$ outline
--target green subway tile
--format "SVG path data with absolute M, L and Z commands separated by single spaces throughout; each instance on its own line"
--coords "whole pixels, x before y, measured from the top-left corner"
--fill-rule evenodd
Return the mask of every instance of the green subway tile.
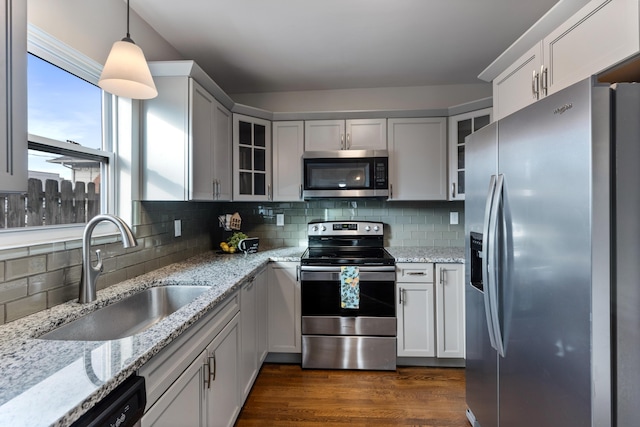
M 63 286 L 65 283 L 65 274 L 64 270 L 61 269 L 41 274 L 30 276 L 28 279 L 28 294 L 35 294 L 59 287 Z
M 79 284 L 69 285 L 54 289 L 47 292 L 47 307 L 49 308 L 70 301 L 79 299 Z
M 44 292 L 6 303 L 6 321 L 9 322 L 43 310 L 47 308 L 47 294 Z
M 5 280 L 11 280 L 45 272 L 47 267 L 47 259 L 45 255 L 36 256 L 12 260 L 5 261 Z
M 0 303 L 9 301 L 14 300 L 28 296 L 28 280 L 25 278 L 17 280 L 8 282 L 0 283 Z

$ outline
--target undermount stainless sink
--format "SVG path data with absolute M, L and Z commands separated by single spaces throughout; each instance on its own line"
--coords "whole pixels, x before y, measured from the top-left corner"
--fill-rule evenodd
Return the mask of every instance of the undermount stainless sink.
M 170 285 L 149 288 L 115 303 L 104 307 L 75 320 L 41 336 L 40 339 L 51 340 L 62 340 L 95 341 L 112 340 L 127 337 L 144 331 L 195 299 L 211 287 L 205 286 L 184 286 Z

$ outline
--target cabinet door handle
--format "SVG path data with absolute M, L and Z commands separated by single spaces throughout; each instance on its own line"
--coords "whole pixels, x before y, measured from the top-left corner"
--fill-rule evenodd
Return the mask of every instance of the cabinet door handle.
M 456 185 L 457 184 L 453 183 L 451 185 L 451 194 L 452 198 L 455 198 L 456 196 Z
M 533 70 L 532 83 L 532 89 L 533 99 L 539 99 L 539 74 L 535 71 L 537 70 Z
M 543 65 L 541 66 L 540 77 L 540 84 L 541 88 L 542 96 L 547 96 L 548 90 L 548 69 Z
M 340 144 L 341 150 L 344 150 L 345 148 L 344 138 L 344 134 L 341 134 L 341 139 Z
M 299 185 L 299 199 L 302 200 L 303 198 L 303 189 L 302 185 Z
M 211 371 L 211 367 L 209 362 L 208 361 L 204 363 L 205 368 L 206 366 L 207 372 L 205 373 L 204 380 L 204 384 L 208 390 L 209 388 L 210 390 L 211 383 L 210 385 Z
M 272 195 L 271 186 L 272 185 L 268 184 L 267 189 L 267 194 L 268 200 L 272 201 Z
M 456 271 L 453 269 L 449 269 L 443 268 L 441 269 L 440 270 L 440 282 L 441 284 L 446 285 L 447 283 L 447 272 L 450 271 Z
M 399 304 L 403 306 L 406 300 L 404 293 L 405 293 L 405 289 L 403 288 L 399 288 Z
M 296 282 L 299 282 L 300 280 L 300 269 L 301 269 L 300 265 L 297 265 L 296 268 Z
M 393 185 L 391 184 L 389 185 L 390 189 L 390 194 L 389 199 L 393 199 Z
M 350 135 L 351 134 L 347 133 L 346 140 L 346 149 L 350 149 L 351 148 Z
M 216 360 L 215 353 L 209 356 L 209 361 L 208 365 L 212 365 L 214 369 L 210 369 L 209 374 L 209 384 L 214 381 L 215 381 L 216 377 Z

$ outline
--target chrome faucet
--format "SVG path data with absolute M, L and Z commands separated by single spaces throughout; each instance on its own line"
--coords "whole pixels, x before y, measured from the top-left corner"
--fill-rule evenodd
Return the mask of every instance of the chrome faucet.
M 79 299 L 79 303 L 88 303 L 96 300 L 97 296 L 96 282 L 103 269 L 103 265 L 101 256 L 101 252 L 99 249 L 95 251 L 97 258 L 97 263 L 94 267 L 91 262 L 91 236 L 94 229 L 99 222 L 106 221 L 111 222 L 117 226 L 121 234 L 122 241 L 124 249 L 137 246 L 137 242 L 131 230 L 121 218 L 110 214 L 102 214 L 94 217 L 86 224 L 83 234 L 82 247 L 82 268 L 80 284 Z

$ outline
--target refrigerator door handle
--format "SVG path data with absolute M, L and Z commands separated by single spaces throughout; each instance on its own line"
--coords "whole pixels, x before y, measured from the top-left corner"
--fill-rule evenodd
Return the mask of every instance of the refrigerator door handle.
M 489 251 L 487 255 L 488 261 L 488 267 L 487 274 L 489 279 L 488 283 L 489 293 L 489 301 L 491 308 L 491 312 L 495 343 L 497 345 L 496 349 L 501 356 L 505 358 L 505 347 L 503 337 L 503 333 L 500 322 L 499 313 L 498 288 L 498 258 L 499 258 L 497 242 L 497 238 L 499 223 L 499 214 L 500 208 L 504 206 L 502 202 L 503 197 L 504 179 L 504 175 L 500 174 L 497 178 L 496 185 L 493 198 L 489 223 L 488 237 Z
M 493 202 L 495 196 L 496 184 L 496 176 L 492 174 L 490 181 L 488 193 L 486 200 L 483 227 L 483 232 L 482 251 L 484 255 L 482 258 L 482 281 L 485 285 L 483 295 L 485 312 L 489 338 L 492 348 L 498 350 L 495 335 L 495 328 L 493 321 L 492 308 L 490 298 L 491 287 L 489 285 L 490 278 L 488 273 L 489 265 L 490 242 L 489 239 L 489 227 Z

